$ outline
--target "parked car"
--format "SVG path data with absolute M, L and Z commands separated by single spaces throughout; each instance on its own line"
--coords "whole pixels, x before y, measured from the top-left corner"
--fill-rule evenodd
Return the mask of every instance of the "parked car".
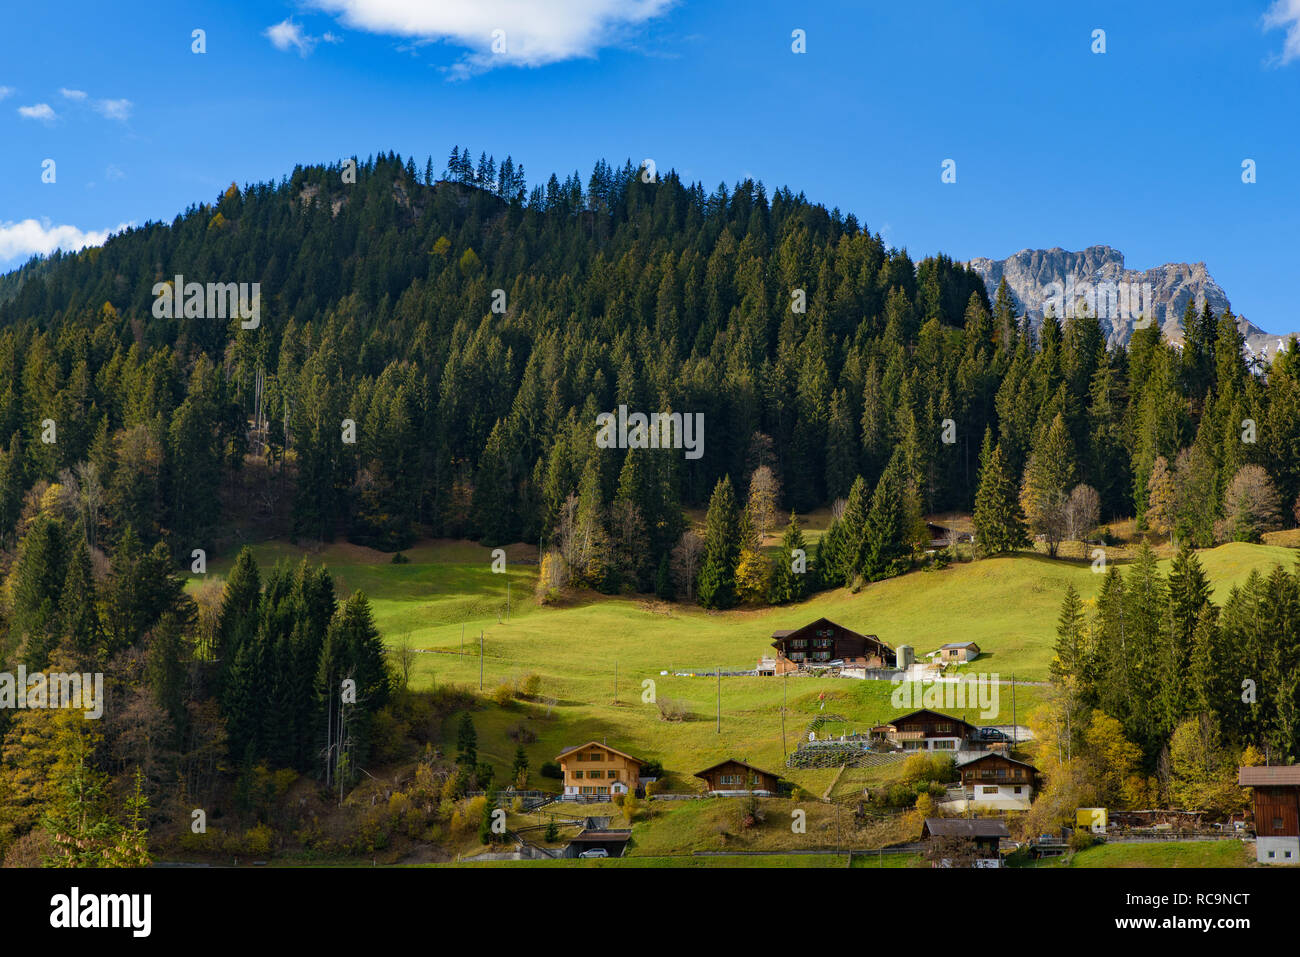
M 977 729 L 977 738 L 982 741 L 1003 742 L 1010 740 L 1009 736 L 997 728 L 987 727 Z
M 594 848 L 580 853 L 578 858 L 606 858 L 609 856 L 608 851 L 603 848 Z

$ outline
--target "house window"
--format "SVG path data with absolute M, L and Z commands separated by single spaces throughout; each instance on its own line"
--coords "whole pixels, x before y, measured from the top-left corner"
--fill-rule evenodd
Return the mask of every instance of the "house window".
M 996 777 L 1000 779 L 1006 777 L 1007 772 L 1007 768 L 998 768 L 996 771 Z
M 986 786 L 981 788 L 981 792 L 986 795 L 991 794 L 997 794 L 999 789 L 995 786 Z
M 932 745 L 933 749 L 940 750 L 950 750 L 955 749 L 955 742 L 948 740 L 933 740 Z
M 797 639 L 790 642 L 792 648 L 799 648 L 801 649 L 807 646 L 807 639 Z
M 583 771 L 579 770 L 575 770 L 571 773 L 574 779 L 583 779 Z
M 1022 792 L 1022 788 L 1021 786 L 1017 786 L 1013 788 L 1016 795 L 1020 795 Z
M 590 761 L 598 762 L 604 760 L 604 755 L 600 752 L 592 752 L 587 759 Z
M 612 769 L 607 771 L 607 778 L 614 779 L 618 777 L 618 772 Z

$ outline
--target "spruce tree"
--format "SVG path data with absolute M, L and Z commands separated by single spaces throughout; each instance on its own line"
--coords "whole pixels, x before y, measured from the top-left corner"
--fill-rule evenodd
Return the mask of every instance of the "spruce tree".
M 973 518 L 976 544 L 984 555 L 996 555 L 1027 547 L 1029 539 L 1015 483 L 1005 465 L 1001 446 L 992 446 L 991 431 L 986 431 L 981 456 L 982 465 Z
M 775 604 L 785 604 L 802 600 L 809 592 L 807 568 L 806 544 L 796 515 L 792 512 L 781 542 L 780 550 L 772 578 L 770 600 Z M 804 571 L 795 570 L 797 560 Z
M 706 519 L 705 554 L 700 574 L 698 592 L 700 604 L 706 608 L 726 609 L 734 606 L 737 600 L 735 576 L 742 545 L 740 515 L 729 476 L 724 476 L 717 484 L 711 497 Z

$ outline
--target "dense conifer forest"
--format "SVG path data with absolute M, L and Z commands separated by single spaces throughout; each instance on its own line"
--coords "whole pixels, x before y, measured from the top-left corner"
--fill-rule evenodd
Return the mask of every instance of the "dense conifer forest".
M 1122 350 L 1109 349 L 1097 318 L 1020 323 L 1005 287 L 990 298 L 977 274 L 941 254 L 916 262 L 851 215 L 751 181 L 712 190 L 625 164 L 528 187 L 521 165 L 456 148 L 442 169 L 389 153 L 354 164 L 300 167 L 279 183 L 251 184 L 77 254 L 57 254 L 0 279 L 0 542 L 8 572 L 1 648 L 6 666 L 110 672 L 119 717 L 100 731 L 37 712 L 0 712 L 5 746 L 0 782 L 0 851 L 29 834 L 44 814 L 84 819 L 88 791 L 64 805 L 34 783 L 93 766 L 91 792 L 135 767 L 136 809 L 164 786 L 200 794 L 225 772 L 237 774 L 240 808 L 274 792 L 276 768 L 345 784 L 415 704 L 398 692 L 364 594 L 337 599 L 330 574 L 312 567 L 261 569 L 243 552 L 220 594 L 188 595 L 181 577 L 196 553 L 230 553 L 250 526 L 302 542 L 345 540 L 395 553 L 426 536 L 538 544 L 543 600 L 570 586 L 655 594 L 714 608 L 799 600 L 811 590 L 891 577 L 919 562 L 931 513 L 970 511 L 983 555 L 1083 539 L 1121 518 L 1185 546 L 1206 546 L 1293 525 L 1300 484 L 1300 368 L 1289 349 L 1264 373 L 1247 369 L 1234 316 L 1189 307 L 1178 349 L 1151 322 Z M 1283 573 L 1253 582 L 1217 616 L 1194 558 L 1184 552 L 1167 582 L 1144 556 L 1127 584 L 1112 572 L 1089 629 L 1077 601 L 1066 602 L 1058 659 L 1072 714 L 1098 708 L 1118 719 L 1149 770 L 1188 714 L 1217 722 L 1232 743 L 1292 751 L 1297 733 L 1294 649 L 1258 632 L 1259 606 L 1296 608 L 1296 579 Z M 597 416 L 618 409 L 703 415 L 703 455 L 596 446 Z M 186 281 L 260 284 L 261 324 L 155 315 L 155 288 L 180 276 Z M 1228 657 L 1267 677 L 1271 716 L 1243 718 L 1223 706 Z M 802 575 L 791 572 L 805 546 L 798 515 L 826 507 L 833 517 Z M 105 830 L 96 861 L 131 857 L 135 831 L 121 823 Z M 342 727 L 335 689 L 342 678 L 355 680 L 359 707 Z M 784 531 L 777 562 L 760 555 L 764 535 Z M 1140 671 L 1105 672 L 1121 654 Z M 698 532 L 686 512 L 708 509 Z M 1172 680 L 1190 666 L 1193 687 Z

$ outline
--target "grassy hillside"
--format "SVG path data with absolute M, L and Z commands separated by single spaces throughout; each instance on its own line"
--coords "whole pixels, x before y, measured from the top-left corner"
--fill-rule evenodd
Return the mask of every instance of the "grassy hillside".
M 635 754 L 661 760 L 679 789 L 694 786 L 693 772 L 731 755 L 781 773 L 784 769 L 781 706 L 787 699 L 786 748 L 791 749 L 817 715 L 842 716 L 823 730 L 858 731 L 898 713 L 891 705 L 889 683 L 838 679 L 725 677 L 721 681 L 721 722 L 718 728 L 719 684 L 708 671 L 750 668 L 769 647 L 771 632 L 824 616 L 923 654 L 950 640 L 975 640 L 986 653 L 964 669 L 1045 681 L 1061 596 L 1069 582 L 1089 601 L 1101 582 L 1088 563 L 1025 555 L 965 563 L 869 585 L 856 594 L 840 588 L 791 607 L 718 613 L 636 597 L 579 596 L 562 607 L 539 607 L 532 598 L 534 552 L 524 546 L 511 547 L 509 574 L 492 574 L 490 550 L 467 542 L 425 542 L 405 552 L 411 563 L 395 566 L 388 555 L 347 544 L 310 551 L 276 541 L 254 547 L 260 563 L 308 558 L 325 563 L 344 591 L 363 589 L 373 602 L 378 623 L 390 645 L 408 642 L 416 649 L 413 686 L 449 683 L 479 688 L 478 637 L 483 631 L 483 691 L 533 672 L 541 677 L 541 697 L 557 699 L 550 712 L 539 702 L 487 707 L 475 713 L 481 759 L 491 761 L 504 777 L 516 748 L 506 731 L 522 722 L 538 739 L 526 748 L 533 770 L 567 746 L 599 738 Z M 1219 602 L 1251 572 L 1294 560 L 1292 548 L 1237 543 L 1200 553 Z M 787 775 L 818 798 L 831 786 L 835 771 L 806 770 Z M 683 702 L 690 716 L 681 722 L 662 721 L 650 695 Z M 969 708 L 961 716 L 984 723 L 1011 722 L 1011 689 L 1002 687 L 997 717 L 984 718 Z M 1022 686 L 1015 689 L 1019 721 L 1041 700 L 1042 689 Z M 836 785 L 837 794 L 850 793 L 874 776 L 858 771 Z M 229 557 L 214 564 L 210 576 L 221 576 Z M 513 601 L 505 621 L 507 579 Z

